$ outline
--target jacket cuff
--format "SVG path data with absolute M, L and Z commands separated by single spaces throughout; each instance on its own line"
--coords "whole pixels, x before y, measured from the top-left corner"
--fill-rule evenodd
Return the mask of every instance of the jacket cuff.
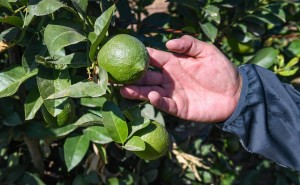
M 264 102 L 265 102 L 263 94 L 264 94 L 261 80 L 258 75 L 254 65 L 250 64 L 246 64 L 248 65 L 243 65 L 238 68 L 239 73 L 242 78 L 242 88 L 240 98 L 236 108 L 234 112 L 222 125 L 222 130 L 229 132 L 234 133 L 240 137 L 240 141 L 246 150 L 250 152 L 256 148 L 256 144 L 252 143 L 253 139 L 255 139 L 251 137 L 259 137 L 258 135 L 254 136 L 254 133 L 251 132 L 251 126 L 254 126 L 250 124 L 254 121 L 256 112 L 258 111 L 262 114 L 266 114 L 266 111 L 264 107 Z M 262 131 L 260 134 L 264 134 Z

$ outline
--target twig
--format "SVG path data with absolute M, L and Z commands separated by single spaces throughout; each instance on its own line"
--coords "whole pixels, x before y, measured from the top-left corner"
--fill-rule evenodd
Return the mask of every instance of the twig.
M 42 175 L 44 171 L 45 167 L 43 161 L 42 154 L 40 148 L 40 146 L 37 140 L 31 139 L 25 136 L 24 137 L 24 141 L 28 149 L 32 160 L 33 166 L 37 169 L 39 174 Z

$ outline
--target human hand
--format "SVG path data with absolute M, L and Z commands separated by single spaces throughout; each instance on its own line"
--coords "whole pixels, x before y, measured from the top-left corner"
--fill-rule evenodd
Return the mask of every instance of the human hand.
M 143 78 L 134 84 L 124 86 L 120 91 L 123 97 L 131 99 L 149 100 L 151 104 L 157 108 L 170 114 L 187 120 L 203 122 L 218 122 L 226 120 L 234 111 L 238 102 L 240 94 L 242 81 L 237 70 L 234 66 L 215 46 L 198 40 L 190 36 L 184 36 L 179 39 L 171 40 L 166 43 L 166 47 L 173 53 L 157 50 L 152 48 L 148 48 L 150 59 L 150 64 L 155 67 L 161 69 L 161 72 L 148 71 Z

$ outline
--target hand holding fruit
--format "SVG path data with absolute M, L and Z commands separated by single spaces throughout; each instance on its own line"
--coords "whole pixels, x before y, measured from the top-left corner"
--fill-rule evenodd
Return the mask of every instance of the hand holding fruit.
M 155 107 L 173 115 L 188 120 L 204 122 L 217 122 L 226 120 L 234 111 L 239 99 L 241 88 L 241 79 L 236 68 L 216 47 L 210 44 L 202 42 L 190 36 L 184 36 L 180 38 L 168 41 L 166 45 L 171 52 L 166 52 L 150 48 L 148 50 L 150 57 L 150 64 L 155 67 L 160 68 L 161 72 L 148 71 L 139 81 L 132 85 L 127 85 L 121 89 L 121 94 L 125 97 L 131 99 L 149 100 Z

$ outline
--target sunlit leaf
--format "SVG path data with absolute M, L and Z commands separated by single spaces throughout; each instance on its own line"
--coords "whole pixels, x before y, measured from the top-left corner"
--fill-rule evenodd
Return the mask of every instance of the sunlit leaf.
M 292 58 L 290 61 L 289 61 L 285 67 L 292 67 L 299 63 L 299 58 L 297 57 Z
M 26 99 L 24 105 L 25 116 L 25 120 L 29 120 L 34 118 L 35 115 L 42 105 L 43 104 L 43 100 L 39 93 L 38 88 L 31 90 Z
M 77 120 L 74 124 L 74 125 L 79 126 L 85 125 L 96 124 L 102 124 L 103 121 L 102 118 L 96 115 L 91 113 L 86 113 L 88 114 L 85 114 Z
M 25 15 L 23 26 L 23 27 L 27 27 L 34 19 L 36 17 L 32 14 L 28 13 Z
M 215 23 L 220 24 L 221 20 L 220 13 L 219 14 L 220 9 L 217 6 L 213 5 L 209 5 L 205 7 L 204 10 L 206 13 L 209 19 L 214 21 Z
M 65 163 L 67 167 L 68 171 L 70 171 L 79 164 L 85 155 L 88 149 L 89 145 L 89 139 L 84 135 L 77 135 L 79 136 L 68 137 L 65 142 L 64 145 L 64 155 Z
M 90 33 L 94 35 L 94 36 L 97 35 L 96 39 L 92 42 L 92 44 L 90 48 L 89 56 L 91 61 L 94 61 L 95 59 L 95 54 L 99 45 L 105 37 L 111 21 L 113 15 L 115 10 L 115 5 L 114 5 L 112 6 L 104 12 L 101 15 L 96 21 L 94 27 L 94 33 Z
M 72 3 L 75 4 L 77 4 L 73 6 L 77 7 L 75 6 L 77 5 L 83 12 L 86 12 L 88 5 L 88 0 L 72 0 Z
M 98 74 L 99 78 L 98 85 L 100 85 L 103 90 L 107 88 L 108 82 L 108 74 L 106 70 L 104 68 L 100 67 L 97 69 L 99 69 Z
M 67 70 L 60 71 L 52 69 L 40 68 L 37 77 L 37 82 L 39 90 L 41 96 L 44 101 L 44 104 L 49 113 L 54 117 L 58 115 L 63 111 L 64 105 L 68 102 L 67 98 L 64 98 L 52 100 L 47 100 L 48 97 L 53 94 L 57 92 L 67 88 L 71 85 L 69 73 Z
M 209 23 L 200 24 L 200 26 L 205 35 L 213 42 L 214 42 L 217 36 L 218 32 L 218 31 L 217 27 L 212 24 L 213 23 L 207 22 Z
M 11 6 L 8 0 L 0 0 L 0 8 L 1 6 L 10 10 L 13 11 Z
M 46 99 L 53 99 L 67 97 L 79 98 L 84 97 L 99 97 L 103 95 L 106 91 L 106 89 L 104 89 L 99 85 L 92 81 L 83 81 L 72 85 L 61 91 L 56 92 L 58 93 L 53 94 Z
M 141 118 L 139 119 L 135 119 L 129 122 L 128 124 L 130 127 L 130 135 L 128 136 L 129 138 L 137 132 L 137 131 L 142 129 L 149 125 L 150 121 L 149 119 L 145 118 Z
M 292 41 L 287 48 L 288 52 L 290 52 L 292 55 L 300 57 L 300 39 L 296 39 Z
M 40 16 L 47 15 L 52 13 L 63 7 L 67 7 L 64 4 L 57 0 L 29 0 L 27 8 L 29 13 L 33 15 Z
M 267 47 L 269 48 L 264 48 L 258 51 L 255 55 L 250 61 L 251 64 L 255 64 L 268 69 L 269 68 L 274 64 L 277 62 L 277 57 L 279 52 L 278 50 L 271 47 Z
M 39 71 L 35 70 L 29 73 L 27 73 L 23 67 L 19 66 L 12 66 L 8 68 L 7 68 L 3 71 L 0 74 L 1 83 L 0 84 L 0 98 L 13 95 L 18 89 L 21 84 L 29 78 L 37 74 L 37 72 Z
M 123 147 L 125 149 L 131 151 L 141 151 L 145 150 L 145 143 L 141 138 L 137 136 L 134 136 L 132 137 L 127 141 Z
M 21 28 L 23 25 L 23 21 L 20 17 L 16 16 L 7 16 L 5 17 L 0 17 L 0 22 L 5 23 Z
M 110 136 L 106 128 L 102 126 L 93 126 L 86 128 L 83 132 L 89 140 L 95 143 L 101 144 L 105 144 L 109 143 L 113 141 Z
M 75 68 L 88 67 L 89 65 L 88 57 L 86 53 L 73 53 L 62 57 L 57 60 L 48 60 L 45 58 L 38 55 L 35 58 L 37 63 L 39 63 L 47 67 L 52 68 L 59 70 L 63 70 L 69 68 Z
M 44 37 L 45 43 L 48 49 L 51 56 L 55 56 L 54 55 L 65 47 L 68 46 L 84 41 L 88 38 L 81 34 L 79 29 L 74 26 L 74 24 L 68 20 L 60 20 L 54 22 L 47 25 L 44 32 Z
M 17 39 L 18 34 L 20 33 L 20 29 L 16 27 L 13 27 L 9 28 L 3 31 L 0 35 L 0 40 L 4 41 L 8 43 L 11 43 L 16 41 Z
M 85 98 L 81 98 L 80 100 L 80 104 L 87 107 L 102 107 L 104 103 L 106 100 L 106 98 L 104 97 L 98 97 L 94 98 L 86 97 Z
M 299 69 L 299 67 L 297 66 L 289 69 L 285 69 L 281 71 L 278 72 L 279 75 L 284 76 L 291 76 L 296 74 L 296 73 Z
M 156 109 L 150 104 L 145 104 L 143 108 L 142 109 L 142 116 L 151 120 L 155 120 L 163 125 L 165 125 L 164 117 L 163 116 L 161 112 Z

